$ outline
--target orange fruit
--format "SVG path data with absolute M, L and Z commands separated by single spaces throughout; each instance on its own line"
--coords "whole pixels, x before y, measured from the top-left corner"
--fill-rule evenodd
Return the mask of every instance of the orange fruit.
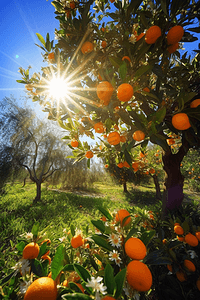
M 168 47 L 167 49 L 170 54 L 174 53 L 179 47 L 179 43 L 178 42 L 169 46 Z
M 182 242 L 186 241 L 185 240 L 185 238 L 183 237 L 177 236 L 177 239 Z
M 176 143 L 175 142 L 174 139 L 167 139 L 167 141 L 168 145 L 172 145 Z
M 124 160 L 123 166 L 127 168 L 130 168 L 130 165 L 125 161 Z
M 190 125 L 189 119 L 187 115 L 188 114 L 182 113 L 179 113 L 175 114 L 172 118 L 172 124 L 174 127 L 175 128 L 179 130 L 185 130 L 191 127 L 191 123 Z
M 126 137 L 124 135 L 120 135 L 120 142 L 125 143 L 126 141 Z
M 107 45 L 107 42 L 106 41 L 102 41 L 101 45 L 104 49 Z
M 138 130 L 134 132 L 133 135 L 133 139 L 136 141 L 142 141 L 145 137 L 144 131 L 143 133 L 141 130 Z
M 195 234 L 196 238 L 200 241 L 200 232 L 196 232 Z
M 48 54 L 48 59 L 50 60 L 54 60 L 55 57 L 53 52 L 52 52 Z
M 123 163 L 121 162 L 117 165 L 119 168 L 123 168 Z
M 175 227 L 174 225 L 174 231 L 176 234 L 183 235 L 184 234 L 184 230 L 183 229 L 180 225 L 176 225 Z
M 150 89 L 147 87 L 146 87 L 142 90 L 149 93 L 150 93 Z
M 71 146 L 74 147 L 78 147 L 79 143 L 77 140 L 73 139 L 72 141 L 71 139 Z
M 125 250 L 126 254 L 132 259 L 139 260 L 145 259 L 144 258 L 146 255 L 147 251 L 146 247 L 142 241 L 138 238 L 134 237 L 132 237 L 128 239 L 125 244 Z
M 181 40 L 183 36 L 184 32 L 184 30 L 182 26 L 178 25 L 173 27 L 169 30 L 169 31 L 167 35 L 167 41 L 168 45 L 175 44 Z
M 106 163 L 105 168 L 108 168 L 110 166 L 107 164 Z
M 126 275 L 128 283 L 130 284 L 132 288 L 140 292 L 144 292 L 149 290 L 151 288 L 152 284 L 152 276 L 151 272 L 148 267 L 148 266 L 141 262 L 137 260 L 134 260 L 130 262 L 127 267 L 127 275 Z
M 87 159 L 88 158 L 89 159 L 93 157 L 93 152 L 90 150 L 88 150 L 85 155 Z
M 92 43 L 88 41 L 84 42 L 81 48 L 81 52 L 84 54 L 86 54 L 92 52 L 94 50 L 94 46 L 93 43 Z
M 146 33 L 140 33 L 136 38 L 136 42 L 140 40 L 145 34 Z
M 139 156 L 140 158 L 144 158 L 146 156 L 141 152 L 140 151 Z
M 185 242 L 190 245 L 190 246 L 195 247 L 198 245 L 198 240 L 193 234 L 189 233 L 185 236 Z
M 113 86 L 107 81 L 103 81 L 99 83 L 97 87 L 97 94 L 98 98 L 102 101 L 104 105 L 108 105 L 113 92 Z
M 137 172 L 139 168 L 139 164 L 137 162 L 133 162 L 132 165 L 133 170 L 134 168 L 134 172 Z
M 32 242 L 28 244 L 27 244 L 23 250 L 23 258 L 26 259 L 33 259 L 37 258 L 37 257 L 39 253 L 39 245 L 36 243 Z
M 200 276 L 196 282 L 197 289 L 200 291 Z
M 155 169 L 153 168 L 152 167 L 149 171 L 149 173 L 154 174 L 155 173 Z
M 113 132 L 109 133 L 109 134 L 107 138 L 108 143 L 112 145 L 116 145 L 120 143 L 120 135 L 119 133 L 115 131 L 116 132 Z
M 75 2 L 73 1 L 71 2 L 70 3 L 70 8 L 73 9 L 76 7 Z
M 74 237 L 72 237 L 71 241 L 71 245 L 73 248 L 77 248 L 83 245 L 84 242 L 81 235 L 79 234 L 78 236 Z
M 42 277 L 37 279 L 28 287 L 28 288 L 25 294 L 24 299 L 25 300 L 31 300 L 35 299 L 46 300 L 56 300 L 57 296 L 57 289 L 55 281 L 51 278 L 46 277 Z
M 85 291 L 83 287 L 80 283 L 76 283 L 76 284 L 82 292 L 83 294 L 84 292 Z
M 51 262 L 51 260 L 50 256 L 45 254 L 45 256 L 44 254 L 41 258 L 44 260 L 48 260 L 50 266 Z
M 116 300 L 116 299 L 112 297 L 107 295 L 107 296 L 104 297 L 100 300 Z
M 121 224 L 122 225 L 124 218 L 128 216 L 130 216 L 130 215 L 130 213 L 125 209 L 120 209 L 117 213 L 115 218 L 116 222 L 120 222 Z M 124 226 L 128 225 L 131 221 L 131 218 L 129 217 L 129 219 L 128 217 L 123 225 Z
M 194 100 L 190 103 L 190 107 L 193 108 L 195 108 L 200 105 L 200 99 L 195 99 L 197 100 Z
M 168 263 L 167 267 L 170 272 L 172 272 L 172 265 L 169 265 Z
M 187 280 L 186 274 L 181 270 L 179 271 L 177 271 L 176 274 L 177 279 L 181 282 L 183 282 Z
M 124 56 L 122 59 L 122 61 L 127 60 L 131 63 L 131 60 L 129 56 Z
M 184 266 L 191 272 L 195 272 L 196 271 L 196 267 L 195 267 L 194 263 L 189 260 L 185 259 L 184 262 Z
M 159 26 L 153 25 L 155 26 L 151 26 L 147 31 L 145 36 L 145 40 L 147 44 L 154 44 L 156 41 L 161 35 L 161 28 Z
M 104 126 L 102 122 L 99 122 L 95 124 L 94 127 L 96 133 L 103 133 L 104 131 Z
M 117 96 L 120 101 L 125 102 L 129 101 L 132 98 L 133 94 L 133 88 L 130 84 L 126 83 L 124 83 L 120 85 L 117 89 Z

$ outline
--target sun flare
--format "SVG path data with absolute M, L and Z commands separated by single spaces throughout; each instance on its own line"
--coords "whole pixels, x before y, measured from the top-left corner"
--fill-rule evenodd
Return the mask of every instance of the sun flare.
M 66 97 L 69 91 L 69 86 L 68 81 L 61 77 L 55 77 L 55 76 L 50 80 L 49 85 L 49 95 L 54 98 L 61 99 Z

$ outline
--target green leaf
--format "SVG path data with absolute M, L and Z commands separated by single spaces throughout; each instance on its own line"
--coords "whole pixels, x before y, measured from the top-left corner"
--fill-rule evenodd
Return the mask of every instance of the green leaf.
M 90 169 L 90 163 L 91 159 L 88 159 L 87 162 L 87 168 Z
M 135 226 L 129 231 L 129 232 L 124 242 L 125 242 L 131 237 L 138 232 L 138 228 Z M 137 224 L 133 224 L 135 225 Z
M 2 279 L 1 278 L 0 284 L 1 286 L 7 282 L 14 276 L 15 276 L 16 272 L 16 270 L 13 271 L 13 272 Z
M 63 268 L 63 264 L 65 252 L 64 249 L 65 251 L 64 245 L 60 245 L 57 249 L 53 260 L 51 266 L 52 275 L 52 279 L 55 280 L 56 278 L 62 270 Z
M 39 40 L 43 45 L 45 48 L 45 41 L 41 34 L 37 33 L 36 34 Z
M 62 295 L 62 299 L 67 300 L 91 300 L 91 297 L 88 295 L 81 293 L 74 293 L 72 294 L 68 294 Z
M 16 80 L 16 82 L 26 84 L 27 82 L 23 80 Z
M 115 288 L 116 290 L 116 285 L 114 275 L 114 271 L 111 265 L 109 264 L 107 264 L 105 268 L 104 279 L 105 286 L 107 287 L 107 293 L 113 295 Z
M 26 245 L 24 241 L 22 241 L 16 245 L 16 247 L 19 252 L 23 252 L 23 250 L 25 246 Z
M 151 142 L 160 146 L 164 149 L 162 150 L 168 151 L 169 146 L 168 145 L 165 139 L 162 139 L 164 138 L 160 135 L 156 133 L 157 134 L 152 134 L 150 138 L 150 140 Z
M 64 11 L 63 7 L 60 3 L 56 1 L 52 1 L 51 4 L 55 7 L 58 12 L 63 12 Z
M 105 248 L 107 250 L 112 251 L 113 249 L 113 248 L 105 239 L 98 235 L 92 235 L 92 237 L 91 237 L 94 241 L 95 243 L 101 247 Z
M 161 7 L 164 13 L 168 16 L 167 8 L 166 1 L 167 0 L 161 0 Z
M 33 235 L 33 239 L 34 239 L 38 237 L 39 226 L 39 222 L 36 222 L 33 226 L 31 232 Z
M 166 113 L 166 107 L 164 106 L 158 110 L 153 118 L 154 121 L 159 124 L 164 120 Z
M 88 282 L 88 279 L 91 279 L 91 276 L 89 272 L 82 266 L 80 264 L 74 263 L 74 268 L 75 270 L 82 279 L 86 282 Z
M 40 247 L 39 256 L 38 254 L 38 259 L 46 253 L 46 252 L 51 248 L 47 246 L 47 241 L 43 243 Z
M 122 63 L 122 60 L 120 58 L 112 56 L 109 56 L 109 59 L 111 63 L 114 67 L 119 68 Z
M 124 151 L 124 153 L 125 159 L 130 166 L 132 165 L 132 160 L 131 156 L 127 150 L 126 148 Z
M 144 65 L 139 68 L 135 73 L 134 78 L 135 76 L 135 80 L 136 80 L 141 76 L 152 69 L 152 65 L 150 64 L 146 65 Z
M 155 235 L 156 233 L 156 231 L 154 230 L 149 230 L 151 231 L 146 231 L 142 234 L 140 238 L 141 240 L 145 245 L 146 247 Z
M 33 261 L 32 259 L 31 266 L 31 270 L 36 276 L 41 277 L 42 277 L 46 276 L 46 273 L 40 261 L 36 259 L 34 259 Z
M 108 210 L 107 210 L 102 207 L 98 207 L 99 210 L 108 220 L 112 220 L 113 218 L 110 214 Z
M 95 221 L 96 220 L 91 220 L 91 223 L 98 229 L 103 233 L 105 232 L 105 226 L 103 221 L 99 220 Z
M 73 224 L 71 224 L 70 227 L 71 233 L 73 237 L 75 234 L 75 228 Z
M 70 271 L 68 272 L 74 271 L 74 265 L 72 264 L 68 264 L 64 266 L 62 270 L 63 271 Z
M 187 30 L 198 33 L 200 33 L 200 27 L 196 27 L 192 28 L 187 28 Z
M 121 66 L 119 68 L 119 75 L 122 80 L 124 80 L 126 78 L 127 72 L 127 65 L 124 61 L 122 65 L 121 63 Z
M 114 297 L 115 298 L 117 299 L 121 294 L 123 289 L 124 284 L 126 277 L 126 268 L 123 269 L 115 276 L 116 290 Z

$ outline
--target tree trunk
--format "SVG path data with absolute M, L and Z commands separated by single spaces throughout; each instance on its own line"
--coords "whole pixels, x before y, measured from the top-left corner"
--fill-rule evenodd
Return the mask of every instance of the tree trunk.
M 164 168 L 163 166 L 163 168 L 166 174 L 164 186 L 163 200 L 162 215 L 163 219 L 166 215 L 167 217 L 168 212 L 174 209 L 178 209 L 182 203 L 184 197 L 183 193 L 184 177 L 181 173 L 180 168 L 180 163 L 182 159 L 178 154 L 174 154 L 170 153 L 165 153 L 163 157 Z
M 128 193 L 126 182 L 125 180 L 123 183 L 123 191 L 124 193 Z
M 160 187 L 158 180 L 158 178 L 156 174 L 155 174 L 152 176 L 153 178 L 156 190 L 156 199 L 162 200 L 160 199 L 162 199 Z
M 36 183 L 37 191 L 36 198 L 35 196 L 34 203 L 35 203 L 41 200 L 41 181 L 37 181 Z

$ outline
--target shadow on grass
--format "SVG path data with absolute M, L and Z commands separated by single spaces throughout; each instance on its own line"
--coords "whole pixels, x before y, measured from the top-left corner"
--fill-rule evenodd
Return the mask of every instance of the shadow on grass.
M 130 204 L 139 206 L 141 208 L 145 205 L 149 206 L 150 205 L 156 204 L 160 201 L 156 199 L 156 193 L 152 191 L 143 191 L 140 189 L 132 188 L 129 192 L 125 194 L 125 196 L 127 200 Z

